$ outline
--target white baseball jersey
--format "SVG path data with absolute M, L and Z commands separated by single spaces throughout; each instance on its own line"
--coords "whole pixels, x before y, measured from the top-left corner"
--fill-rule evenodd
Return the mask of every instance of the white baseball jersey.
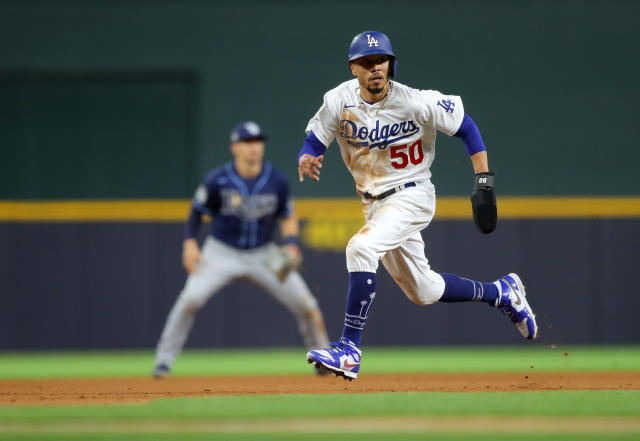
M 328 147 L 335 137 L 340 147 L 342 158 L 353 176 L 359 195 L 366 192 L 376 195 L 404 183 L 413 182 L 419 183 L 430 179 L 431 175 L 429 168 L 434 160 L 436 132 L 440 131 L 448 135 L 456 134 L 464 117 L 463 105 L 459 96 L 446 96 L 437 91 L 415 89 L 393 81 L 387 97 L 378 103 L 370 104 L 361 99 L 357 78 L 341 84 L 324 95 L 324 103 L 306 127 L 307 136 L 312 130 L 318 140 Z

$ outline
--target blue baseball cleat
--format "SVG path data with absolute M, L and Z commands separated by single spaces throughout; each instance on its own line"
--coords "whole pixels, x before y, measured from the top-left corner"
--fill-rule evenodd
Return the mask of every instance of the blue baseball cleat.
M 347 380 L 356 379 L 359 370 L 361 358 L 361 350 L 356 347 L 354 343 L 347 339 L 341 338 L 339 342 L 332 342 L 330 348 L 311 350 L 307 353 L 306 357 L 308 363 L 313 363 L 317 369 L 325 369 L 333 373 L 337 376 L 342 376 Z
M 524 286 L 518 275 L 514 273 L 510 273 L 495 282 L 499 289 L 499 295 L 495 306 L 508 316 L 525 338 L 532 340 L 538 337 L 539 330 L 536 322 L 535 315 L 527 301 Z

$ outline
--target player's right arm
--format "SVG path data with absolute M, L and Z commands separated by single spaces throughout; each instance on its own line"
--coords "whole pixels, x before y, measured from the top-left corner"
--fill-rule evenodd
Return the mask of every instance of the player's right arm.
M 183 240 L 182 263 L 187 273 L 191 274 L 196 271 L 198 262 L 200 261 L 200 249 L 196 238 L 202 222 L 202 212 L 197 207 L 196 199 L 200 190 L 200 186 L 192 205 L 190 213 L 185 226 L 185 239 Z
M 314 134 L 312 130 L 305 140 L 298 157 L 298 169 L 300 182 L 303 182 L 304 176 L 305 175 L 316 181 L 319 181 L 320 168 L 322 168 L 322 163 L 326 149 L 326 146 L 319 141 Z
M 199 186 L 196 191 L 193 199 L 190 213 L 185 226 L 185 238 L 183 242 L 182 262 L 187 273 L 191 274 L 195 272 L 201 259 L 200 249 L 197 240 L 197 236 L 201 226 L 203 213 L 212 216 L 219 204 L 219 194 L 211 175 L 206 178 L 204 183 Z
M 307 126 L 306 131 L 307 136 L 305 140 L 298 156 L 298 169 L 300 182 L 303 182 L 305 175 L 315 181 L 319 181 L 320 170 L 324 156 L 328 146 L 334 139 L 339 127 L 339 118 L 337 112 L 337 102 L 334 91 L 330 91 L 324 95 L 323 104 L 310 121 Z
M 195 238 L 188 238 L 183 241 L 183 245 L 182 262 L 185 269 L 187 273 L 191 274 L 195 272 L 197 265 L 200 260 L 200 251 L 199 246 Z
M 300 157 L 298 166 L 299 178 L 300 182 L 303 182 L 304 178 L 303 176 L 306 175 L 315 181 L 319 181 L 320 168 L 322 168 L 323 155 L 316 157 L 309 154 L 305 154 Z

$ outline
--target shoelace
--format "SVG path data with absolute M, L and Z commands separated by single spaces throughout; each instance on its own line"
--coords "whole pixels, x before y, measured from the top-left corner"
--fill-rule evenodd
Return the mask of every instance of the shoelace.
M 344 348 L 351 345 L 347 344 L 339 341 L 337 342 L 331 342 L 330 344 L 331 348 L 328 348 L 328 352 L 333 353 L 344 352 Z
M 328 352 L 335 353 L 339 352 L 344 344 L 341 342 L 331 342 L 330 344 L 331 348 L 328 349 Z

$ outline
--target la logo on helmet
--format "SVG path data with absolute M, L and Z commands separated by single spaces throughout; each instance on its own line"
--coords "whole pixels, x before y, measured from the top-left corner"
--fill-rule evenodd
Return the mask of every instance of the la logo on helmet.
M 376 46 L 374 47 L 378 47 L 378 41 L 374 38 L 369 35 L 371 34 L 367 34 L 368 44 L 369 47 Z

